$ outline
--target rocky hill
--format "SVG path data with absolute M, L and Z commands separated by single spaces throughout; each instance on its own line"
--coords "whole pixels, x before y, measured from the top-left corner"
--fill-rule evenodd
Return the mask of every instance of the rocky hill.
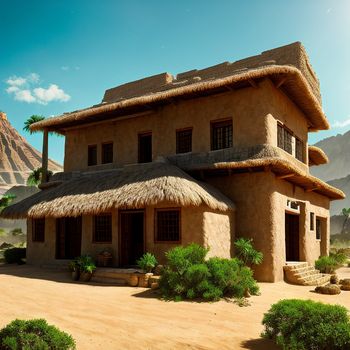
M 312 167 L 311 170 L 312 174 L 320 178 L 325 181 L 343 178 L 350 175 L 350 130 L 348 132 L 334 136 L 324 139 L 314 145 L 320 147 L 328 156 L 330 160 L 329 164 L 318 166 Z
M 41 167 L 41 153 L 30 145 L 17 131 L 16 129 L 12 127 L 7 118 L 5 113 L 0 112 L 0 194 L 2 194 L 12 187 L 18 185 L 25 185 L 29 174 L 32 170 Z M 61 165 L 49 159 L 49 169 L 54 172 L 62 171 Z

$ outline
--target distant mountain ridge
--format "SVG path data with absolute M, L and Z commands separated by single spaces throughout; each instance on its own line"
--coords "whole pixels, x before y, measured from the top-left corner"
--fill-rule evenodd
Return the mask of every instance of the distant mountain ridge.
M 5 192 L 10 188 L 17 185 L 25 185 L 28 177 L 32 170 L 41 167 L 41 153 L 29 144 L 10 123 L 7 118 L 5 113 L 0 112 L 0 194 Z M 62 166 L 54 161 L 49 160 L 49 168 L 52 172 L 62 171 Z
M 322 140 L 314 145 L 320 148 L 326 153 L 330 160 L 329 164 L 319 166 L 315 166 L 310 169 L 311 173 L 317 177 L 321 178 L 322 180 L 327 181 L 341 178 L 346 177 L 350 174 L 350 131 L 334 136 L 326 138 Z

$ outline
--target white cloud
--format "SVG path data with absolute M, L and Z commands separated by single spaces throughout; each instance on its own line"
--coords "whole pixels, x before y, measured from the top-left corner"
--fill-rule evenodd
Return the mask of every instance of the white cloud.
M 37 99 L 39 103 L 46 104 L 52 101 L 58 101 L 65 102 L 69 100 L 70 96 L 67 94 L 55 84 L 51 84 L 48 89 L 40 88 L 42 87 L 33 89 L 34 94 Z
M 341 121 L 336 121 L 332 126 L 335 128 L 342 128 L 350 125 L 350 115 L 349 118 L 345 120 Z
M 26 78 L 19 77 L 15 76 L 13 76 L 9 78 L 8 79 L 6 82 L 8 85 L 13 86 L 21 86 L 25 84 L 27 80 L 26 79 Z
M 34 96 L 32 94 L 30 90 L 19 90 L 14 93 L 15 97 L 15 100 L 21 101 L 25 102 L 30 103 L 36 102 L 36 100 Z
M 61 70 L 66 71 L 68 71 L 70 69 L 69 66 L 63 66 L 62 65 Z
M 39 85 L 40 81 L 40 76 L 36 73 L 32 73 L 25 77 L 21 77 L 13 76 L 7 79 L 6 83 L 9 85 L 6 89 L 6 92 L 13 95 L 15 100 L 24 102 L 29 103 L 37 103 L 45 105 L 52 101 L 56 101 L 65 102 L 70 100 L 70 96 L 61 89 L 58 85 L 54 84 L 50 84 L 48 88 L 39 87 L 35 87 L 35 85 Z

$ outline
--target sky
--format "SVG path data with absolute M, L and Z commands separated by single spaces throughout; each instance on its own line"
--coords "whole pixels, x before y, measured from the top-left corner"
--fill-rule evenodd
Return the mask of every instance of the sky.
M 22 129 L 25 120 L 33 114 L 49 117 L 87 107 L 101 102 L 105 90 L 123 83 L 165 71 L 175 74 L 188 70 L 202 68 L 226 61 L 233 61 L 257 54 L 263 51 L 300 40 L 305 46 L 314 69 L 320 80 L 324 110 L 332 126 L 331 130 L 309 134 L 309 144 L 327 137 L 350 130 L 350 0 L 233 0 L 229 1 L 189 0 L 138 0 L 62 0 L 58 1 L 26 0 L 0 0 L 0 110 L 6 112 L 11 123 L 33 146 L 40 150 L 42 146 L 42 134 L 27 135 Z M 49 157 L 63 164 L 64 150 L 64 137 L 50 136 Z

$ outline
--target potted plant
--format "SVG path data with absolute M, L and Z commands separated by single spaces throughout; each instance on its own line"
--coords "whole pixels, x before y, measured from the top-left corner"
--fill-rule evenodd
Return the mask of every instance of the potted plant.
M 80 257 L 79 256 L 78 261 L 80 269 L 80 280 L 86 282 L 90 281 L 93 273 L 95 271 L 96 267 L 94 261 L 91 256 L 87 255 L 84 255 Z
M 149 285 L 149 281 L 150 277 L 154 274 L 152 272 L 157 265 L 158 263 L 156 257 L 152 254 L 148 252 L 147 252 L 138 260 L 137 261 L 137 265 L 146 273 L 142 275 L 141 275 L 139 279 L 139 286 L 142 287 L 148 287 Z
M 79 280 L 80 274 L 80 267 L 79 263 L 77 259 L 76 259 L 69 262 L 68 267 L 71 272 L 73 282 Z

